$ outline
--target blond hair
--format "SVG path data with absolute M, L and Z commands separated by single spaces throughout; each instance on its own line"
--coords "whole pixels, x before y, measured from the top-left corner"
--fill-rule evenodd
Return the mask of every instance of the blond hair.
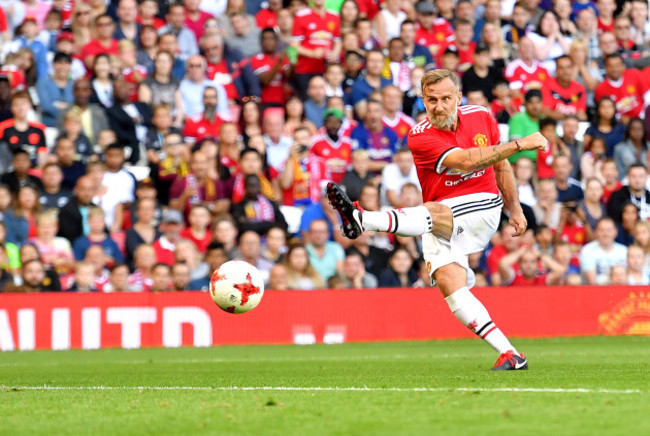
M 428 86 L 432 84 L 436 84 L 446 79 L 450 79 L 454 85 L 457 92 L 461 91 L 460 90 L 460 80 L 458 76 L 455 72 L 449 70 L 443 69 L 436 69 L 426 73 L 423 77 L 421 83 L 422 92 L 424 93 L 424 89 Z
M 53 222 L 58 225 L 59 221 L 58 215 L 58 211 L 55 209 L 49 209 L 46 211 L 38 214 L 36 218 L 36 223 L 38 224 L 44 221 L 49 221 Z

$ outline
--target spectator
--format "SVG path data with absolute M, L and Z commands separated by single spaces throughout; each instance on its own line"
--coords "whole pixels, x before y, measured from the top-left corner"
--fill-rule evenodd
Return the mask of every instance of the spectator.
M 360 148 L 368 150 L 371 161 L 369 167 L 369 172 L 380 172 L 390 161 L 392 156 L 397 150 L 398 139 L 396 134 L 391 130 L 382 124 L 383 109 L 383 105 L 379 102 L 372 100 L 368 102 L 364 122 L 354 129 L 351 136 L 353 148 L 356 149 Z M 332 176 L 336 179 L 332 170 Z
M 90 176 L 83 176 L 77 180 L 74 191 L 74 195 L 66 205 L 59 212 L 59 221 L 67 224 L 60 227 L 58 235 L 67 238 L 71 243 L 79 237 L 88 233 L 88 211 L 96 191 L 97 187 Z
M 646 181 L 648 177 L 648 173 L 644 165 L 640 163 L 636 163 L 629 166 L 627 176 L 629 185 L 622 187 L 611 195 L 608 205 L 608 216 L 613 219 L 615 223 L 621 223 L 623 210 L 626 203 L 630 202 L 636 206 L 639 211 L 639 220 L 646 221 L 650 219 L 650 192 L 646 188 Z
M 209 227 L 211 220 L 211 214 L 209 210 L 205 205 L 198 204 L 192 206 L 188 216 L 189 226 L 185 227 L 180 233 L 180 237 L 192 241 L 195 245 L 197 249 L 202 255 L 206 253 L 207 248 L 211 241 L 211 234 Z
M 114 103 L 114 99 L 112 69 L 111 59 L 110 55 L 103 53 L 99 53 L 94 59 L 92 67 L 93 74 L 91 79 L 92 93 L 90 100 L 93 103 L 98 103 L 106 109 L 111 107 Z
M 233 32 L 228 38 L 229 47 L 242 53 L 246 58 L 250 58 L 261 51 L 260 40 L 260 30 L 255 24 L 250 22 L 248 18 L 248 14 L 244 12 L 235 12 L 229 16 Z
M 115 263 L 110 270 L 109 281 L 104 287 L 103 291 L 108 293 L 111 292 L 126 292 L 130 291 L 129 286 L 129 268 L 127 264 L 121 263 Z
M 160 28 L 158 32 L 161 36 L 168 33 L 172 33 L 176 36 L 179 49 L 179 53 L 178 57 L 184 62 L 188 60 L 190 56 L 194 55 L 198 53 L 198 46 L 196 36 L 189 28 L 185 26 L 186 17 L 185 12 L 185 7 L 181 4 L 171 4 L 166 15 L 166 20 L 167 24 Z
M 214 221 L 212 228 L 212 240 L 223 245 L 228 261 L 240 257 L 239 248 L 237 245 L 237 228 L 231 217 L 227 216 L 228 217 L 218 218 Z
M 160 228 L 162 235 L 156 239 L 151 245 L 155 254 L 156 262 L 160 263 L 164 263 L 171 266 L 174 262 L 176 245 L 180 238 L 180 233 L 183 227 L 184 220 L 181 214 L 177 210 L 169 209 L 163 212 Z
M 0 179 L 2 183 L 7 186 L 11 192 L 16 193 L 21 188 L 25 186 L 31 186 L 42 191 L 43 186 L 41 180 L 37 177 L 30 174 L 29 173 L 31 166 L 30 156 L 26 150 L 22 149 L 16 149 L 13 154 L 12 165 L 14 171 L 3 173 Z
M 534 171 L 534 164 L 528 157 L 521 157 L 516 162 L 513 169 L 518 188 L 519 201 L 523 204 L 533 207 L 537 204 L 538 200 L 533 182 Z
M 190 287 L 191 280 L 190 273 L 190 269 L 189 265 L 183 262 L 175 263 L 171 266 L 171 286 L 172 290 L 176 291 L 180 291 L 195 290 Z M 163 264 L 158 264 L 160 265 L 164 265 L 168 267 L 170 266 Z
M 158 38 L 158 44 L 156 54 L 163 51 L 173 55 L 173 65 L 171 71 L 171 76 L 178 80 L 183 80 L 185 73 L 185 63 L 188 60 L 179 56 L 179 41 L 177 35 L 173 33 L 163 33 Z M 154 65 L 152 65 L 152 73 Z
M 648 47 L 650 44 L 650 25 L 648 21 L 648 4 L 642 0 L 631 1 L 631 4 L 629 16 L 632 21 L 632 29 L 633 41 L 639 48 Z
M 54 58 L 54 74 L 50 77 L 46 76 L 38 80 L 36 85 L 42 113 L 42 120 L 45 125 L 53 128 L 56 124 L 57 117 L 60 111 L 66 108 L 68 104 L 73 101 L 72 82 L 69 78 L 70 70 L 72 59 L 70 55 L 62 53 L 57 53 Z
M 411 69 L 415 67 L 423 67 L 427 69 L 433 65 L 433 59 L 429 50 L 425 45 L 420 44 L 415 41 L 416 37 L 416 27 L 414 22 L 409 19 L 406 19 L 401 22 L 399 35 L 403 43 L 404 53 L 404 58 L 408 63 Z
M 595 87 L 602 81 L 602 76 L 597 66 L 595 61 L 588 59 L 588 47 L 582 40 L 576 39 L 571 45 L 569 55 L 573 61 L 577 72 L 574 78 L 575 81 L 584 86 L 587 92 L 586 100 L 588 109 L 595 107 L 594 96 Z M 598 45 L 595 49 L 599 50 Z
M 612 194 L 623 186 L 619 179 L 619 175 L 616 164 L 614 160 L 610 158 L 611 159 L 605 159 L 602 166 L 601 171 L 604 180 L 603 187 L 604 191 L 602 199 L 603 204 L 606 206 L 608 205 Z
M 591 178 L 586 181 L 585 198 L 579 203 L 577 211 L 580 219 L 584 224 L 586 233 L 586 241 L 589 242 L 593 239 L 593 233 L 599 219 L 607 215 L 605 206 L 602 202 L 603 192 L 604 194 L 603 185 L 597 178 Z
M 20 188 L 17 193 L 13 208 L 6 211 L 3 217 L 3 221 L 7 230 L 7 235 L 6 240 L 17 245 L 21 245 L 29 238 L 37 236 L 36 223 L 36 218 L 40 211 L 40 204 L 38 201 L 38 190 L 29 184 Z
M 646 286 L 650 285 L 650 275 L 646 272 L 645 265 L 645 254 L 643 248 L 637 245 L 632 245 L 628 247 L 627 254 L 627 285 L 642 285 Z
M 352 152 L 352 165 L 350 169 L 348 169 L 341 183 L 346 189 L 346 193 L 352 201 L 357 201 L 360 196 L 362 187 L 373 182 L 375 176 L 369 173 L 370 161 L 370 157 L 368 151 L 364 149 L 357 149 Z
M 528 247 L 522 246 L 517 250 L 504 256 L 499 263 L 499 270 L 501 275 L 501 279 L 504 286 L 518 286 L 545 285 L 549 286 L 558 285 L 566 271 L 565 267 L 548 255 L 541 255 L 536 250 L 532 250 Z M 515 264 L 518 264 L 518 268 L 515 268 Z
M 204 104 L 204 93 L 207 87 L 213 87 L 217 92 L 217 103 L 216 110 L 220 118 L 224 120 L 229 119 L 230 115 L 227 93 L 224 87 L 207 78 L 207 64 L 205 58 L 200 55 L 192 55 L 185 64 L 186 73 L 180 82 L 180 91 L 182 98 L 182 102 L 185 115 L 190 119 L 195 116 L 199 116 L 206 111 Z
M 366 56 L 366 74 L 358 79 L 354 84 L 351 92 L 350 103 L 354 108 L 355 112 L 360 119 L 364 119 L 366 115 L 368 101 L 373 90 L 382 89 L 392 83 L 391 80 L 382 77 L 382 71 L 384 67 L 384 54 L 379 50 L 370 50 Z
M 172 110 L 172 114 L 175 119 L 174 126 L 180 127 L 184 118 L 183 104 L 180 89 L 180 81 L 172 76 L 173 55 L 164 51 L 160 51 L 156 56 L 154 64 L 154 70 L 152 74 L 145 79 L 141 84 L 138 91 L 138 102 L 145 103 L 151 105 L 165 104 L 169 105 Z
M 40 213 L 36 218 L 36 229 L 37 235 L 26 240 L 26 242 L 36 246 L 41 255 L 41 259 L 45 265 L 50 266 L 60 275 L 68 273 L 73 269 L 74 263 L 74 258 L 71 245 L 67 239 L 56 236 L 59 226 L 59 222 L 56 211 L 49 211 L 44 213 Z
M 542 112 L 546 116 L 558 121 L 565 119 L 567 115 L 573 115 L 577 116 L 579 120 L 583 121 L 587 120 L 586 91 L 582 85 L 572 79 L 575 70 L 573 61 L 568 55 L 563 55 L 555 59 L 556 70 L 556 78 L 551 78 L 542 89 L 544 107 Z M 546 16 L 552 13 L 548 12 Z
M 133 261 L 133 255 L 138 246 L 144 244 L 151 245 L 163 235 L 156 227 L 154 219 L 156 206 L 155 199 L 144 198 L 146 199 L 141 199 L 137 202 L 135 216 L 138 220 L 126 231 L 125 238 L 125 243 L 127 260 L 130 265 Z
M 541 91 L 537 89 L 529 90 L 525 95 L 525 111 L 514 114 L 508 121 L 510 141 L 515 141 L 523 138 L 535 132 L 539 131 L 539 122 L 542 115 L 543 108 Z M 508 159 L 513 164 L 522 156 L 528 157 L 533 162 L 537 162 L 537 149 L 530 151 L 524 151 L 517 153 Z
M 406 138 L 411 128 L 415 125 L 415 121 L 410 117 L 403 113 L 400 109 L 402 105 L 403 95 L 399 88 L 390 84 L 382 90 L 382 101 L 384 108 L 384 114 L 382 117 L 382 124 L 392 130 L 397 136 L 400 143 L 406 145 Z
M 203 112 L 188 118 L 183 128 L 183 136 L 193 138 L 196 142 L 208 137 L 220 137 L 219 132 L 222 125 L 226 120 L 222 118 L 218 108 L 220 99 L 218 89 L 212 86 L 205 86 L 202 91 L 203 99 Z
M 285 122 L 283 131 L 285 135 L 290 136 L 300 127 L 306 127 L 310 134 L 314 134 L 317 129 L 315 125 L 305 117 L 305 107 L 303 101 L 298 96 L 294 95 L 288 98 L 284 106 L 285 108 Z
M 580 159 L 580 172 L 584 181 L 590 178 L 596 178 L 604 182 L 604 177 L 602 173 L 602 169 L 607 159 L 606 155 L 607 149 L 605 138 L 601 136 L 595 136 L 590 141 L 583 154 Z M 613 159 L 610 158 L 614 163 Z
M 307 121 L 314 125 L 317 128 L 321 128 L 323 124 L 322 120 L 327 107 L 327 92 L 325 79 L 321 76 L 314 76 L 309 82 L 307 92 L 307 97 L 304 102 L 304 115 Z
M 95 70 L 95 58 L 100 54 L 118 56 L 118 41 L 113 36 L 115 29 L 115 24 L 112 17 L 108 14 L 104 13 L 94 19 L 95 38 L 91 39 L 91 41 L 82 48 L 79 54 L 80 58 L 84 60 L 86 67 L 90 70 Z
M 171 108 L 166 104 L 153 105 L 152 128 L 148 129 L 147 139 L 145 143 L 147 160 L 156 170 L 161 162 L 161 157 L 167 157 L 163 149 L 165 145 L 165 136 L 172 134 L 177 134 L 180 141 L 181 130 L 172 126 L 173 122 L 171 112 Z
M 146 292 L 150 291 L 153 285 L 152 270 L 156 262 L 156 253 L 154 249 L 151 245 L 141 244 L 136 250 L 134 254 L 134 261 L 135 271 L 129 276 L 128 285 L 129 289 L 135 292 Z
M 273 226 L 267 231 L 265 238 L 265 244 L 261 254 L 264 258 L 276 264 L 282 262 L 285 256 L 287 249 L 286 242 L 287 236 L 286 229 L 279 226 Z
M 338 63 L 332 63 L 327 65 L 325 74 L 324 74 L 326 93 L 327 98 L 337 97 L 342 98 L 344 97 L 343 84 L 345 77 L 344 71 L 342 65 Z
M 539 150 L 537 156 L 537 175 L 539 179 L 555 177 L 551 166 L 556 156 L 561 155 L 567 156 L 570 160 L 571 157 L 570 152 L 560 138 L 558 138 L 555 132 L 557 124 L 555 120 L 549 117 L 541 119 L 539 123 L 540 127 L 540 132 L 548 142 L 549 145 L 543 150 Z
M 408 63 L 404 58 L 404 42 L 398 37 L 396 37 L 391 39 L 388 45 L 388 55 L 384 60 L 384 67 L 382 73 L 382 77 L 391 80 L 392 85 L 397 87 L 401 91 L 406 92 L 411 88 L 410 75 L 410 68 Z
M 528 33 L 527 36 L 532 41 L 535 46 L 535 57 L 548 72 L 551 76 L 555 75 L 556 65 L 553 60 L 568 53 L 571 41 L 569 37 L 564 35 L 561 31 L 559 17 L 556 12 L 551 10 L 543 12 L 540 18 L 539 25 L 535 32 Z
M 576 115 L 567 115 L 564 120 L 563 125 L 563 135 L 560 139 L 563 141 L 570 153 L 573 170 L 570 177 L 580 180 L 580 158 L 584 151 L 584 142 L 576 138 L 579 128 L 579 121 Z
M 247 262 L 256 267 L 260 271 L 265 284 L 268 284 L 269 280 L 270 271 L 274 264 L 261 256 L 261 237 L 255 232 L 250 230 L 242 233 L 239 238 L 239 250 L 240 252 L 239 259 Z
M 126 81 L 134 85 L 131 92 L 130 98 L 132 102 L 138 101 L 138 88 L 145 78 L 147 78 L 150 74 L 146 67 L 137 64 L 137 54 L 136 45 L 131 41 L 127 39 L 124 39 L 119 42 L 119 56 L 117 60 L 118 68 L 118 74 L 120 74 L 124 77 Z
M 290 245 L 282 263 L 286 269 L 288 280 L 288 289 L 301 290 L 308 290 L 322 289 L 324 285 L 323 279 L 319 273 L 311 264 L 305 245 L 301 243 L 295 243 Z
M 316 219 L 309 224 L 308 241 L 306 247 L 311 265 L 315 268 L 323 279 L 326 280 L 342 271 L 343 262 L 345 255 L 342 247 L 336 242 L 329 241 L 330 232 L 328 222 L 323 219 Z
M 578 204 L 574 201 L 563 203 L 560 216 L 560 220 L 554 235 L 554 240 L 567 242 L 570 246 L 575 258 L 575 263 L 578 264 L 578 253 L 587 241 L 587 236 L 584 224 L 580 219 L 577 212 L 578 208 Z
M 378 282 L 379 282 L 378 286 L 384 288 L 388 287 L 399 288 L 408 288 L 413 286 L 418 279 L 418 273 L 413 267 L 413 259 L 406 249 L 402 248 L 397 248 L 391 254 L 389 263 L 391 268 L 385 270 L 379 275 Z
M 411 152 L 407 147 L 401 147 L 393 156 L 393 162 L 385 167 L 382 172 L 382 185 L 384 196 L 381 206 L 388 206 L 394 208 L 405 207 L 400 198 L 400 191 L 404 185 L 410 183 L 415 185 L 420 189 L 419 181 Z
M 78 109 L 82 120 L 82 130 L 85 136 L 90 140 L 91 144 L 95 144 L 101 131 L 108 129 L 109 125 L 104 109 L 98 103 L 90 103 L 90 98 L 92 93 L 91 84 L 86 78 L 79 78 L 74 82 L 73 91 L 74 97 L 72 103 L 66 108 L 59 112 L 57 119 L 57 128 L 61 130 L 64 126 L 65 115 L 72 110 Z
M 33 259 L 21 264 L 21 275 L 20 277 L 22 284 L 17 286 L 14 282 L 10 282 L 3 287 L 2 291 L 10 293 L 32 293 L 55 290 L 46 284 L 48 278 L 46 275 L 46 270 L 42 262 L 37 259 Z
M 264 136 L 267 152 L 267 163 L 269 167 L 279 172 L 283 170 L 286 161 L 289 155 L 290 148 L 292 144 L 292 139 L 283 133 L 284 121 L 281 112 L 278 112 L 277 109 L 268 109 L 264 112 L 263 121 L 263 126 Z
M 464 93 L 474 90 L 483 90 L 488 101 L 490 102 L 495 98 L 491 91 L 491 87 L 498 79 L 502 79 L 502 72 L 494 66 L 491 65 L 492 61 L 490 55 L 490 47 L 485 43 L 479 43 L 474 50 L 472 66 L 462 75 L 462 88 Z
M 261 90 L 258 79 L 255 75 L 249 63 L 239 51 L 231 49 L 225 45 L 222 37 L 218 35 L 205 35 L 201 40 L 201 49 L 208 63 L 208 79 L 212 80 L 216 83 L 224 86 L 226 90 L 228 98 L 232 105 L 234 101 L 240 101 L 245 97 L 261 96 Z
M 418 1 L 415 6 L 417 16 L 417 20 L 415 42 L 429 48 L 432 53 L 437 53 L 445 42 L 450 42 L 453 38 L 453 29 L 450 23 L 442 17 L 436 17 L 436 9 L 432 2 L 424 1 Z
M 205 257 L 205 262 L 207 263 L 210 274 L 215 271 L 224 263 L 228 260 L 224 245 L 217 242 L 211 242 L 207 249 Z
M 529 37 L 522 37 L 518 43 L 518 50 L 519 58 L 514 60 L 507 65 L 504 75 L 510 84 L 510 89 L 514 91 L 515 95 L 519 97 L 525 96 L 531 90 L 541 90 L 543 84 L 549 76 L 549 74 L 545 67 L 535 59 L 535 44 Z
M 118 21 L 113 35 L 116 40 L 128 40 L 136 44 L 139 44 L 139 35 L 141 24 L 137 22 L 138 11 L 137 2 L 134 0 L 119 0 L 116 10 Z
M 549 227 L 552 231 L 556 230 L 559 223 L 561 210 L 561 205 L 558 201 L 558 196 L 556 184 L 552 179 L 539 180 L 538 187 L 538 201 L 532 207 L 538 225 L 543 225 Z
M 77 261 L 81 260 L 85 258 L 87 250 L 93 245 L 98 245 L 102 246 L 106 259 L 107 265 L 112 265 L 116 262 L 122 262 L 124 258 L 117 244 L 106 232 L 105 213 L 103 209 L 97 206 L 90 206 L 88 213 L 88 224 L 89 230 L 87 235 L 81 236 L 75 240 L 73 244 L 74 256 Z
M 74 13 L 70 29 L 73 36 L 72 40 L 73 44 L 72 48 L 76 54 L 78 53 L 82 47 L 91 42 L 93 21 L 96 17 L 104 13 L 106 9 L 106 5 L 102 2 L 97 0 L 92 0 L 88 3 L 75 3 Z M 92 10 L 95 6 L 99 6 L 101 9 Z
M 91 263 L 83 261 L 76 262 L 74 274 L 74 282 L 65 290 L 72 292 L 96 292 L 97 290 L 95 286 L 95 267 Z
M 341 182 L 351 162 L 351 157 L 353 145 L 350 139 L 339 134 L 344 116 L 342 110 L 331 108 L 325 111 L 324 117 L 325 131 L 313 138 L 310 153 L 321 158 L 325 161 L 330 177 L 337 183 Z M 381 117 L 378 122 L 381 123 Z
M 642 81 L 638 70 L 633 68 L 626 69 L 622 56 L 618 53 L 606 55 L 605 64 L 606 78 L 596 87 L 595 94 L 595 99 L 598 103 L 603 97 L 610 97 L 615 104 L 616 111 L 623 123 L 627 123 L 632 118 L 639 117 L 644 106 L 644 99 L 643 94 L 646 87 Z
M 11 110 L 13 117 L 0 123 L 0 142 L 8 144 L 9 149 L 12 153 L 21 148 L 27 151 L 32 162 L 36 161 L 37 150 L 46 147 L 45 136 L 45 125 L 37 122 L 29 121 L 28 116 L 30 109 L 32 109 L 32 102 L 29 93 L 25 91 L 18 91 L 13 94 L 11 98 Z
M 190 172 L 184 177 L 179 177 L 174 181 L 170 190 L 170 207 L 181 212 L 189 212 L 192 205 L 203 203 L 214 214 L 219 214 L 229 210 L 230 202 L 226 188 L 222 181 L 209 178 L 207 174 L 208 170 L 206 157 L 204 153 L 200 151 L 195 151 L 192 155 L 190 163 Z
M 628 247 L 634 242 L 634 233 L 636 224 L 639 220 L 639 211 L 635 205 L 629 202 L 623 206 L 621 217 L 621 222 L 617 224 L 617 231 L 618 233 L 615 242 L 616 242 Z
M 62 16 L 61 12 L 55 8 L 51 8 L 47 13 L 45 18 L 44 29 L 41 30 L 37 38 L 46 48 L 48 52 L 54 51 L 54 49 L 57 37 L 62 28 Z M 3 22 L 6 18 L 2 18 Z
M 158 44 L 159 40 L 157 31 L 155 27 L 148 24 L 143 24 L 140 29 L 139 39 L 140 41 L 136 55 L 136 60 L 137 64 L 145 67 L 149 74 L 153 72 L 154 63 L 154 59 L 158 51 Z M 141 6 L 151 4 L 155 4 L 157 0 L 147 0 L 141 2 Z
M 310 137 L 309 130 L 305 127 L 299 127 L 293 132 L 294 142 L 290 149 L 289 158 L 279 178 L 280 187 L 283 189 L 283 204 L 302 207 L 317 203 L 321 196 L 321 189 L 322 181 L 329 180 L 330 175 L 324 159 L 310 152 Z
M 86 172 L 86 165 L 81 161 L 76 159 L 76 148 L 74 143 L 66 137 L 62 137 L 57 140 L 55 150 L 55 160 L 61 168 L 63 175 L 62 187 L 68 190 L 73 190 L 79 178 L 81 178 Z
M 500 286 L 502 283 L 499 271 L 499 262 L 504 256 L 517 250 L 520 246 L 520 239 L 514 236 L 515 230 L 514 228 L 506 224 L 501 226 L 501 242 L 495 245 L 494 246 L 487 256 L 487 268 L 489 275 L 489 281 L 492 286 Z
M 232 213 L 233 217 L 238 224 L 239 231 L 245 231 L 252 230 L 263 236 L 273 225 L 278 225 L 286 230 L 287 225 L 278 205 L 260 192 L 260 178 L 254 174 L 250 174 L 245 177 L 245 191 L 243 201 L 234 204 L 232 208 Z
M 636 118 L 632 118 L 628 123 L 625 134 L 625 141 L 618 144 L 614 147 L 613 156 L 615 160 L 620 174 L 626 174 L 629 166 L 637 162 L 647 162 L 648 148 L 650 142 L 646 140 L 647 135 L 645 126 L 643 120 Z
M 617 234 L 614 221 L 608 217 L 604 217 L 598 221 L 595 231 L 595 240 L 585 245 L 580 252 L 580 265 L 583 278 L 586 284 L 591 285 L 599 285 L 608 284 L 610 277 L 612 267 L 619 265 L 625 265 L 627 254 L 627 248 L 620 244 L 614 242 Z
M 354 250 L 347 254 L 344 260 L 342 274 L 346 282 L 345 284 L 345 288 L 350 289 L 372 289 L 378 287 L 378 282 L 376 277 L 366 271 L 362 256 L 358 251 Z
M 260 34 L 261 44 L 261 49 L 254 53 L 251 59 L 251 67 L 259 79 L 261 86 L 261 103 L 268 105 L 283 105 L 285 102 L 285 94 L 288 81 L 294 67 L 289 61 L 286 51 L 282 51 L 278 52 L 279 38 L 276 32 L 273 28 L 264 28 Z
M 38 79 L 44 78 L 48 75 L 47 52 L 47 48 L 41 41 L 37 39 L 39 32 L 39 27 L 34 16 L 32 15 L 27 15 L 20 27 L 20 36 L 15 38 L 16 48 L 20 49 L 25 48 L 29 49 L 32 53 L 35 60 L 36 70 L 36 75 Z
M 162 263 L 158 263 L 153 267 L 152 272 L 152 278 L 153 282 L 151 292 L 166 292 L 171 290 L 173 281 L 172 280 L 172 269 L 167 265 Z M 178 264 L 173 266 L 176 267 L 177 265 L 180 269 L 184 268 L 187 269 L 187 266 L 182 264 Z M 174 290 L 183 290 L 181 289 L 177 289 L 174 285 Z M 187 276 L 189 279 L 189 271 L 187 271 Z
M 123 224 L 124 211 L 127 206 L 135 200 L 134 196 L 135 190 L 135 180 L 132 174 L 123 169 L 124 161 L 124 149 L 115 143 L 107 148 L 105 156 L 106 167 L 101 182 L 101 187 L 96 194 L 98 198 L 97 203 L 106 212 L 106 225 L 110 232 L 118 232 L 122 230 Z
M 558 193 L 558 201 L 563 202 L 583 200 L 584 196 L 580 182 L 570 177 L 570 174 L 572 170 L 569 157 L 565 155 L 559 155 L 554 158 L 552 166 L 555 176 L 555 181 Z
M 4 215 L 9 209 L 12 204 L 12 194 L 10 190 L 7 185 L 0 184 L 0 223 Z M 0 239 L 4 241 L 4 238 Z M 6 227 L 5 229 L 6 233 Z
M 270 271 L 269 283 L 267 288 L 270 290 L 280 291 L 289 290 L 289 281 L 287 269 L 284 265 L 280 263 L 273 266 Z
M 61 183 L 63 179 L 63 174 L 60 166 L 54 163 L 48 163 L 43 168 L 42 178 L 43 186 L 39 200 L 40 203 L 43 210 L 55 209 L 57 211 L 67 203 L 71 197 L 72 193 L 62 188 Z
M 91 143 L 88 137 L 86 137 L 82 130 L 82 124 L 81 111 L 77 109 L 73 109 L 66 112 L 64 117 L 63 130 L 61 130 L 58 138 L 66 138 L 73 142 L 77 153 L 84 162 L 87 162 L 94 153 L 94 147 Z
M 13 116 L 11 112 L 11 99 L 12 91 L 11 84 L 7 75 L 0 71 L 0 122 L 3 122 L 9 119 Z

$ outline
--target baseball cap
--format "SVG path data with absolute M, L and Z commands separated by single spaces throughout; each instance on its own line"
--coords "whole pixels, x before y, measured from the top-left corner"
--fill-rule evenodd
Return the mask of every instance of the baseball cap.
M 137 188 L 149 187 L 154 188 L 155 188 L 155 185 L 150 177 L 146 177 L 138 182 L 137 184 Z
M 424 15 L 431 14 L 435 14 L 435 6 L 431 3 L 427 1 L 419 1 L 416 5 L 416 12 Z
M 453 54 L 457 56 L 459 56 L 458 49 L 456 46 L 452 45 L 451 45 L 447 47 L 444 52 L 443 55 L 449 54 Z
M 342 121 L 344 117 L 344 113 L 339 109 L 335 108 L 329 108 L 325 110 L 323 118 L 324 119 L 328 118 L 329 116 L 333 116 Z
M 488 44 L 482 42 L 476 45 L 475 52 L 477 54 L 483 52 L 489 52 L 489 48 Z
M 74 34 L 71 32 L 67 32 L 66 31 L 59 33 L 56 40 L 57 42 L 62 41 L 67 41 L 74 42 L 75 40 Z
M 527 102 L 531 100 L 533 98 L 537 97 L 541 99 L 542 99 L 542 94 L 541 90 L 537 89 L 531 89 L 533 90 L 529 90 L 525 95 L 525 102 Z
M 179 211 L 172 209 L 168 209 L 164 211 L 163 212 L 161 222 L 164 223 L 168 223 L 183 224 L 184 220 L 182 215 Z
M 32 15 L 27 15 L 24 19 L 22 23 L 20 24 L 22 25 L 28 22 L 32 22 L 36 24 L 37 22 L 36 18 Z

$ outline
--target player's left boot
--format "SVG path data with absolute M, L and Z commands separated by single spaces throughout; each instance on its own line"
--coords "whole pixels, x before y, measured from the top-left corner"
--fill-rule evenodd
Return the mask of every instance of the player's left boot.
M 506 352 L 501 354 L 492 369 L 493 371 L 510 370 L 527 370 L 528 366 L 527 361 L 523 354 L 519 355 L 515 354 L 512 350 Z
M 342 220 L 342 229 L 343 235 L 350 239 L 357 239 L 363 232 L 363 228 L 361 222 L 361 212 L 358 207 L 354 204 L 340 186 L 330 181 L 327 185 L 327 193 L 328 199 L 333 208 L 338 212 Z

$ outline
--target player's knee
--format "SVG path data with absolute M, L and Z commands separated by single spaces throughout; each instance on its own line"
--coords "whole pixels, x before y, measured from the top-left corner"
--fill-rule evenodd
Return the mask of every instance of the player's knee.
M 440 203 L 436 202 L 428 202 L 424 204 L 427 208 L 429 212 L 434 220 L 439 219 L 446 219 L 444 218 L 452 219 L 452 212 L 450 208 Z

